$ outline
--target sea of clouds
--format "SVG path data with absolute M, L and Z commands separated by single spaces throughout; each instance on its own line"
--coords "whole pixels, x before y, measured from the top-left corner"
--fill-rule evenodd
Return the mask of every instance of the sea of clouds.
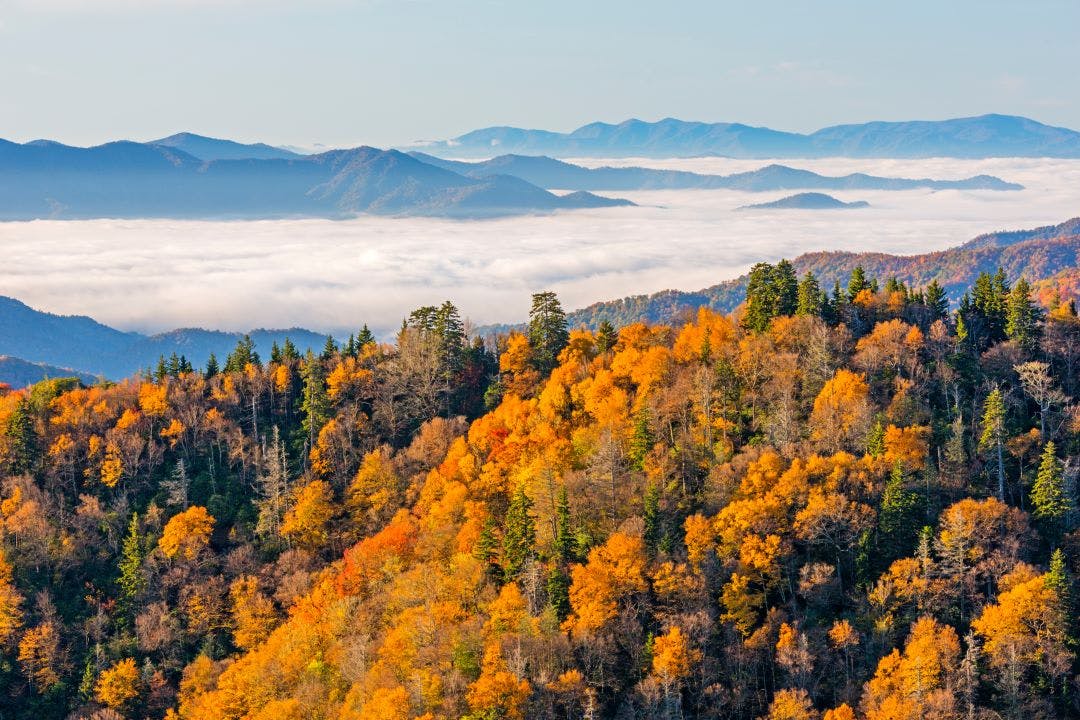
M 986 173 L 1026 185 L 1021 192 L 966 191 L 832 192 L 843 201 L 867 200 L 872 207 L 858 210 L 734 212 L 739 206 L 773 200 L 790 192 L 750 193 L 724 190 L 617 193 L 640 206 L 481 221 L 363 217 L 347 221 L 301 220 L 245 222 L 203 222 L 160 220 L 45 221 L 0 223 L 0 294 L 15 297 L 36 308 L 63 314 L 84 314 L 119 328 L 147 331 L 193 326 L 232 330 L 298 326 L 338 333 L 366 324 L 387 335 L 413 307 L 450 299 L 476 324 L 519 321 L 526 316 L 532 291 L 555 289 L 568 309 L 597 301 L 670 288 L 696 290 L 743 273 L 752 263 L 818 250 L 880 251 L 909 254 L 955 246 L 983 232 L 1051 225 L 1080 214 L 1080 160 L 1010 159 L 977 160 L 872 160 L 826 159 L 780 162 L 830 175 L 860 172 L 889 176 L 951 179 Z M 698 158 L 677 160 L 580 160 L 585 165 L 638 165 L 723 174 L 758 168 L 769 161 Z

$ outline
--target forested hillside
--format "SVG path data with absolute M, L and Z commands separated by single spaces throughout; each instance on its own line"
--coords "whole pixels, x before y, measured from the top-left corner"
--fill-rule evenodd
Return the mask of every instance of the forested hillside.
M 390 346 L 364 335 L 302 356 L 287 342 L 262 359 L 243 340 L 219 368 L 165 362 L 153 375 L 89 387 L 70 379 L 0 393 L 0 717 L 228 719 L 765 718 L 772 720 L 1075 717 L 1080 713 L 1075 580 L 1080 564 L 1076 482 L 1080 450 L 1080 324 L 1075 305 L 1017 278 L 994 268 L 975 277 L 953 313 L 942 282 L 912 284 L 856 266 L 840 285 L 781 263 L 754 266 L 735 314 L 702 308 L 681 325 L 598 323 L 596 331 L 572 328 L 553 294 L 538 294 L 527 330 L 485 342 L 469 340 L 453 304 L 417 309 Z
M 818 252 L 801 255 L 792 261 L 797 273 L 813 272 L 824 286 L 831 288 L 836 282 L 843 283 L 857 265 L 879 277 L 894 276 L 910 285 L 923 286 L 935 280 L 945 288 L 951 300 L 956 303 L 981 272 L 992 272 L 1002 266 L 1011 278 L 1023 277 L 1033 284 L 1059 276 L 1074 275 L 1080 264 L 1080 217 L 1060 224 L 1021 231 L 1006 231 L 984 234 L 955 248 L 917 255 L 894 255 L 882 253 Z M 572 326 L 582 324 L 595 330 L 601 321 L 624 323 L 641 321 L 666 323 L 686 321 L 698 307 L 707 307 L 722 313 L 729 313 L 744 300 L 748 275 L 694 292 L 672 290 L 597 303 L 572 313 L 570 319 Z M 1076 282 L 1058 282 L 1063 299 L 1079 300 Z

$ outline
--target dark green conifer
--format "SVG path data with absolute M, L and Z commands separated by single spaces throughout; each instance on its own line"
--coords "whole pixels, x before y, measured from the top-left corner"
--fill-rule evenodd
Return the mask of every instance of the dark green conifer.
M 924 302 L 930 313 L 930 322 L 940 320 L 945 321 L 948 316 L 948 300 L 944 289 L 935 278 L 925 289 Z
M 23 398 L 16 403 L 13 411 L 9 417 L 5 428 L 8 450 L 8 473 L 14 475 L 32 472 L 38 452 L 38 435 L 35 428 L 30 405 L 27 399 Z
M 1017 281 L 1008 296 L 1005 329 L 1007 337 L 1028 352 L 1034 352 L 1038 348 L 1040 332 L 1039 322 L 1041 318 L 1041 311 L 1030 298 L 1031 288 L 1027 281 L 1022 278 Z
M 548 374 L 556 365 L 559 354 L 569 341 L 569 336 L 566 316 L 556 294 L 552 291 L 533 294 L 527 335 L 532 351 L 533 365 L 543 374 Z
M 799 284 L 797 294 L 797 302 L 795 314 L 802 316 L 822 316 L 822 293 L 816 278 L 811 272 L 807 272 Z
M 516 577 L 535 552 L 535 529 L 534 520 L 531 514 L 532 503 L 522 487 L 519 487 L 512 496 L 507 510 L 503 541 L 503 570 L 506 578 Z
M 605 353 L 611 350 L 615 346 L 618 341 L 618 334 L 614 327 L 608 320 L 605 319 L 600 322 L 598 329 L 596 342 L 599 353 Z

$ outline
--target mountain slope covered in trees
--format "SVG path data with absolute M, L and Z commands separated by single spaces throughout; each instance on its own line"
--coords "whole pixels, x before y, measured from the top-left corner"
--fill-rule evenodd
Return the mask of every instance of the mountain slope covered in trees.
M 814 272 L 823 286 L 831 289 L 836 282 L 843 282 L 858 265 L 876 277 L 894 276 L 910 285 L 923 286 L 936 279 L 944 288 L 951 302 L 957 303 L 965 290 L 980 272 L 992 272 L 1001 265 L 1011 277 L 1024 277 L 1031 283 L 1043 282 L 1048 298 L 1056 290 L 1062 300 L 1079 299 L 1076 281 L 1070 282 L 1080 264 L 1080 217 L 1062 223 L 1029 230 L 995 232 L 982 235 L 952 249 L 909 256 L 880 253 L 818 252 L 801 255 L 792 261 L 797 273 Z M 685 318 L 701 306 L 724 313 L 731 312 L 743 301 L 749 276 L 745 275 L 695 292 L 672 290 L 597 303 L 569 314 L 571 326 L 584 325 L 595 330 L 604 319 L 619 324 L 638 321 L 668 323 Z
M 182 356 L 190 362 L 204 367 L 211 354 L 223 359 L 241 338 L 241 334 L 195 328 L 178 329 L 153 335 L 117 330 L 84 316 L 63 316 L 36 310 L 15 299 L 0 296 L 0 354 L 75 370 L 93 376 L 102 375 L 111 379 L 122 379 L 155 364 L 159 357 Z M 302 350 L 322 348 L 327 336 L 298 328 L 272 330 L 259 329 L 248 332 L 256 352 L 266 356 L 274 342 L 281 344 L 288 339 Z
M 1079 711 L 1076 608 L 1080 537 L 1075 480 L 1080 464 L 1080 324 L 1074 303 L 1036 304 L 1029 283 L 999 270 L 977 275 L 952 313 L 941 284 L 913 285 L 856 267 L 837 290 L 784 262 L 754 266 L 737 318 L 701 308 L 688 322 L 572 330 L 554 294 L 536 294 L 528 328 L 487 342 L 469 338 L 452 303 L 416 309 L 391 346 L 365 338 L 302 355 L 289 343 L 260 359 L 241 341 L 218 368 L 168 367 L 112 385 L 55 380 L 0 394 L 0 683 L 5 717 L 228 719 L 748 718 L 832 720 L 1075 717 Z

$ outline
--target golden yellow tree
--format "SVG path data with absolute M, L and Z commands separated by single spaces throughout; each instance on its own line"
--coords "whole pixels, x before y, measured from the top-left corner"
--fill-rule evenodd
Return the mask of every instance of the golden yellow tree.
M 770 705 L 767 720 L 816 720 L 819 716 L 806 690 L 800 689 L 785 689 L 777 692 L 774 697 L 773 701 Z
M 281 532 L 288 540 L 308 549 L 316 550 L 326 545 L 329 538 L 328 525 L 334 511 L 332 502 L 333 492 L 328 482 L 321 480 L 314 480 L 298 488 L 295 492 L 292 506 L 284 515 Z
M 8 646 L 22 626 L 22 616 L 21 607 L 23 599 L 16 588 L 13 581 L 13 567 L 7 560 L 4 550 L 0 546 L 0 648 Z
M 586 633 L 598 630 L 617 615 L 620 601 L 629 594 L 646 590 L 644 572 L 645 558 L 642 538 L 617 532 L 612 534 L 604 544 L 590 551 L 587 564 L 574 566 L 569 594 L 573 612 L 564 625 L 569 631 Z
M 140 695 L 140 676 L 134 658 L 126 658 L 119 661 L 106 670 L 102 671 L 95 685 L 95 696 L 98 701 L 113 709 L 120 710 L 126 707 Z
M 234 642 L 240 649 L 250 649 L 267 638 L 276 625 L 278 619 L 272 602 L 259 590 L 257 578 L 248 575 L 235 580 L 230 588 L 230 595 L 234 625 Z
M 204 507 L 193 506 L 169 519 L 158 542 L 158 547 L 167 558 L 174 558 L 178 556 L 192 561 L 207 546 L 214 526 L 214 519 Z
M 56 625 L 49 620 L 25 632 L 19 644 L 18 660 L 24 672 L 37 692 L 44 693 L 60 681 L 57 664 L 60 658 L 60 640 Z
M 815 399 L 810 422 L 812 439 L 836 452 L 847 446 L 860 444 L 868 427 L 871 411 L 868 398 L 869 388 L 863 376 L 846 369 L 839 369 L 831 379 L 827 381 Z
M 955 703 L 951 688 L 954 684 L 952 677 L 959 666 L 960 644 L 953 627 L 941 624 L 929 617 L 923 617 L 912 626 L 903 654 L 897 649 L 880 660 L 874 676 L 866 685 L 862 701 L 862 708 L 868 720 L 920 720 L 931 717 L 946 717 Z

